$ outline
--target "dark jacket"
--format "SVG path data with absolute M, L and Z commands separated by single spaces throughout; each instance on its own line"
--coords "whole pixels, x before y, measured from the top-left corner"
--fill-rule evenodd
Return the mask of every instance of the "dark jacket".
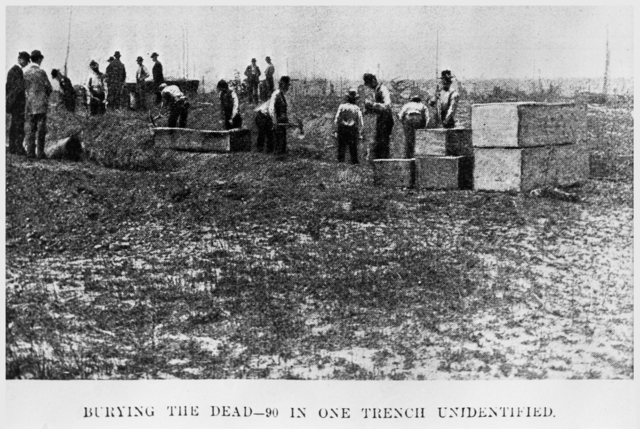
M 246 68 L 245 73 L 245 75 L 251 83 L 252 82 L 258 82 L 261 74 L 261 72 L 258 66 L 255 66 L 255 74 L 252 73 L 252 65 L 250 65 Z
M 154 63 L 152 70 L 152 74 L 154 82 L 157 86 L 164 82 L 163 69 L 163 68 L 162 64 L 158 61 Z
M 125 83 L 126 79 L 126 70 L 124 64 L 115 58 L 106 68 L 106 73 L 108 80 L 109 84 Z
M 26 102 L 25 89 L 24 76 L 22 68 L 18 65 L 15 65 L 9 70 L 6 85 L 6 112 L 12 112 L 25 109 Z
M 284 124 L 288 123 L 287 106 L 287 102 L 284 94 L 279 90 L 273 95 L 273 97 L 275 122 L 279 124 Z

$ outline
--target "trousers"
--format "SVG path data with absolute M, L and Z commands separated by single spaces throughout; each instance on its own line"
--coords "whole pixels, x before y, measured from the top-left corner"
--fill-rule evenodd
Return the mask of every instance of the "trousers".
M 190 105 L 187 101 L 183 99 L 175 102 L 170 105 L 170 111 L 168 121 L 168 127 L 175 128 L 177 124 L 179 128 L 185 128 L 187 123 L 188 113 Z
M 358 164 L 358 151 L 357 147 L 358 139 L 358 128 L 356 127 L 339 126 L 337 131 L 338 143 L 338 162 L 345 162 L 346 149 L 349 148 L 350 156 L 352 164 Z
M 388 159 L 390 156 L 390 135 L 391 135 L 394 123 L 392 113 L 390 110 L 377 114 L 375 141 L 373 148 L 373 159 Z
M 426 126 L 426 120 L 424 116 L 419 114 L 408 114 L 403 122 L 403 126 L 405 138 L 405 158 L 409 159 L 414 157 L 415 145 L 415 130 Z
M 44 156 L 45 138 L 47 130 L 47 113 L 41 113 L 37 114 L 29 114 L 29 133 L 27 139 L 27 156 L 32 157 L 36 156 L 40 158 Z
M 23 105 L 17 107 L 13 112 L 9 112 L 11 116 L 11 121 L 9 129 L 9 142 L 8 152 L 14 154 L 24 154 L 25 152 L 23 144 L 25 136 L 25 106 Z
M 256 151 L 263 151 L 265 148 L 265 140 L 266 142 L 266 152 L 269 153 L 273 152 L 274 148 L 273 127 L 273 122 L 270 116 L 265 114 L 261 112 L 257 112 L 255 119 L 255 123 L 258 131 L 257 144 Z

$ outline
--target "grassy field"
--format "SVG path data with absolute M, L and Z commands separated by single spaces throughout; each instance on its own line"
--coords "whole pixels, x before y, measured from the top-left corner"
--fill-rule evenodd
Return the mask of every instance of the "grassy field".
M 75 125 L 58 110 L 51 114 L 51 139 L 81 132 L 87 153 L 85 162 L 37 161 L 6 155 L 6 214 L 7 378 L 49 379 L 238 378 L 351 379 L 430 379 L 633 378 L 633 182 L 628 172 L 616 170 L 618 156 L 632 155 L 633 124 L 630 110 L 589 108 L 588 149 L 610 163 L 609 177 L 589 180 L 584 186 L 571 190 L 581 196 L 578 203 L 506 193 L 421 191 L 373 187 L 370 165 L 337 165 L 329 126 L 339 99 L 297 100 L 293 107 L 307 124 L 305 140 L 290 139 L 290 157 L 281 161 L 259 153 L 217 154 L 163 153 L 153 150 L 145 115 L 127 112 L 96 119 L 81 118 Z M 190 117 L 201 128 L 217 128 L 216 107 L 203 103 Z M 251 106 L 244 106 L 245 124 L 252 127 Z M 469 122 L 468 103 L 462 107 L 461 123 Z M 400 148 L 401 131 L 394 133 L 394 152 Z

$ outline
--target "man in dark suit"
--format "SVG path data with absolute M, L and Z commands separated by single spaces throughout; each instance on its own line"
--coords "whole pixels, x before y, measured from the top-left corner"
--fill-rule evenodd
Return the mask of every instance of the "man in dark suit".
M 26 52 L 20 52 L 18 56 L 18 63 L 11 68 L 8 73 L 6 85 L 6 112 L 11 115 L 11 124 L 9 130 L 9 141 L 8 152 L 12 154 L 25 155 L 26 153 L 23 144 L 25 133 L 25 107 L 26 103 L 25 88 L 23 69 L 30 61 L 30 55 Z
M 285 96 L 290 87 L 290 80 L 289 76 L 282 76 L 279 82 L 279 89 L 272 94 L 269 106 L 269 113 L 273 122 L 274 149 L 275 155 L 284 156 L 287 151 L 287 129 L 289 126 L 289 122 L 287 110 L 287 101 Z
M 152 68 L 152 74 L 154 82 L 156 94 L 156 104 L 160 104 L 162 101 L 161 89 L 158 87 L 165 82 L 163 74 L 163 68 L 162 64 L 158 60 L 159 55 L 155 52 L 151 54 L 152 61 L 153 59 L 154 64 Z
M 54 69 L 50 72 L 53 79 L 57 80 L 61 90 L 63 103 L 66 109 L 71 112 L 75 112 L 76 104 L 76 92 L 69 78 L 65 76 L 57 69 Z
M 246 75 L 249 87 L 249 100 L 255 102 L 253 103 L 258 103 L 259 99 L 259 94 L 258 89 L 259 83 L 259 79 L 261 72 L 259 68 L 256 64 L 256 60 L 257 59 L 253 58 L 250 65 L 246 67 L 245 74 Z

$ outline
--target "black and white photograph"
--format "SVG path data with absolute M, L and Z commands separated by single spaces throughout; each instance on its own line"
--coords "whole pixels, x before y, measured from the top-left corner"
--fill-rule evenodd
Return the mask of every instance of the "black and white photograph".
M 163 388 L 200 380 L 211 386 L 280 386 L 384 392 L 383 385 L 416 392 L 438 386 L 558 386 L 568 392 L 605 385 L 636 389 L 634 373 L 633 181 L 634 131 L 634 7 L 627 5 L 550 6 L 400 6 L 375 4 L 352 6 L 5 6 L 5 319 L 5 372 L 7 427 L 120 427 L 128 416 L 152 419 L 148 409 L 136 404 L 74 403 L 66 426 L 31 415 L 13 404 L 27 404 L 21 392 L 55 386 L 133 386 L 164 380 Z M 361 408 L 350 410 L 351 427 L 365 427 L 374 418 L 417 426 L 421 413 L 439 424 L 484 413 L 497 423 L 526 428 L 516 417 L 538 417 L 535 427 L 568 427 L 558 408 L 540 403 L 504 407 L 430 403 L 421 408 Z M 279 409 L 209 404 L 198 412 L 210 419 L 187 427 L 211 427 L 216 416 L 251 413 L 234 427 L 255 427 L 312 413 L 283 398 Z M 151 410 L 151 414 L 199 415 L 182 403 Z M 313 409 L 314 419 L 345 418 L 344 408 Z M 613 427 L 635 427 L 631 417 L 617 416 Z

